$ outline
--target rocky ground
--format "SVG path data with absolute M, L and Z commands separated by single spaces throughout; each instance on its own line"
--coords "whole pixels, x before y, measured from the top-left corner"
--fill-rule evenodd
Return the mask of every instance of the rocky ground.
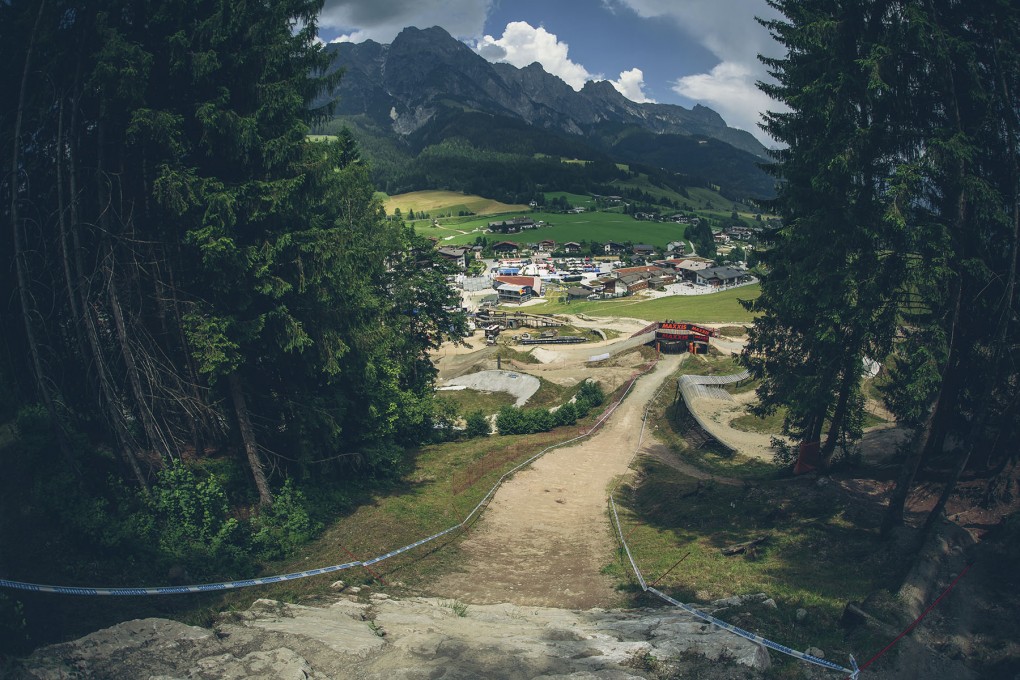
M 352 678 L 356 679 L 569 678 L 580 680 L 638 678 L 763 678 L 770 658 L 761 648 L 670 608 L 619 610 L 620 596 L 600 572 L 611 561 L 615 544 L 606 511 L 606 491 L 638 451 L 669 460 L 659 443 L 639 437 L 643 407 L 680 362 L 680 357 L 666 357 L 654 371 L 637 381 L 634 391 L 598 434 L 573 446 L 553 451 L 503 485 L 484 515 L 458 544 L 463 567 L 428 586 L 427 598 L 416 592 L 396 599 L 384 593 L 336 584 L 336 596 L 298 605 L 260 599 L 247 611 L 222 613 L 209 629 L 162 619 L 133 620 L 71 642 L 46 647 L 0 672 L 0 676 L 16 678 L 193 678 Z M 954 597 L 891 655 L 867 674 L 876 678 L 977 677 L 967 659 L 999 655 L 994 678 L 1020 678 L 1012 662 L 1019 656 L 1008 632 L 1015 629 L 1015 592 L 1004 589 L 1003 567 L 1014 553 L 980 555 L 964 534 L 950 532 L 930 546 L 932 570 L 911 575 L 902 597 L 918 606 L 928 601 L 970 560 L 977 565 Z M 550 349 L 543 364 L 527 365 L 528 371 L 565 385 L 592 375 L 589 346 Z M 594 343 L 614 355 L 595 377 L 608 380 L 607 392 L 625 381 L 642 361 L 625 333 L 615 342 Z M 443 379 L 475 372 L 494 362 L 495 348 L 445 348 L 438 364 Z M 850 487 L 865 502 L 883 494 L 884 483 Z M 838 677 L 821 669 L 798 667 L 799 678 Z M 641 321 L 617 320 L 618 332 L 640 330 Z M 904 622 L 888 617 L 882 625 L 901 631 Z M 730 418 L 717 418 L 725 428 Z
M 106 678 L 112 680 L 148 678 L 294 680 L 344 678 L 354 680 L 423 680 L 569 678 L 577 680 L 620 680 L 650 677 L 649 666 L 653 659 L 676 658 L 686 653 L 724 661 L 729 678 L 769 666 L 768 655 L 760 648 L 668 609 L 649 610 L 581 611 L 511 605 L 467 605 L 451 600 L 416 598 L 394 601 L 381 593 L 365 598 L 363 593 L 315 608 L 260 599 L 248 611 L 223 614 L 213 628 L 201 628 L 163 619 L 145 619 L 126 622 L 72 642 L 40 649 L 6 676 L 15 679 Z

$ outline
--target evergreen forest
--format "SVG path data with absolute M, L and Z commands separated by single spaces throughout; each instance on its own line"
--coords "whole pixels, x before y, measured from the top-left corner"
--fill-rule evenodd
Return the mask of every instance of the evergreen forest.
M 938 470 L 944 488 L 928 519 L 929 527 L 941 514 L 953 487 L 966 470 L 989 478 L 985 500 L 1014 493 L 1008 480 L 1017 462 L 1020 433 L 1020 323 L 1017 284 L 1020 237 L 1020 9 L 1010 1 L 903 0 L 800 1 L 770 1 L 786 18 L 766 24 L 787 51 L 786 58 L 766 61 L 778 83 L 761 87 L 789 110 L 767 114 L 766 130 L 785 145 L 771 169 L 782 182 L 773 207 L 783 224 L 766 235 L 771 246 L 763 255 L 762 295 L 747 306 L 758 314 L 742 359 L 760 383 L 757 413 L 768 414 L 785 407 L 785 430 L 803 443 L 814 465 L 829 467 L 846 444 L 862 436 L 862 378 L 869 360 L 887 367 L 879 385 L 882 398 L 898 422 L 913 429 L 914 436 L 899 452 L 902 463 L 884 527 L 887 532 L 902 523 L 905 498 L 920 470 Z
M 328 60 L 314 39 L 320 2 L 87 2 L 43 0 L 0 4 L 2 159 L 3 252 L 0 359 L 0 410 L 5 427 L 4 478 L 0 485 L 0 573 L 22 573 L 34 561 L 35 577 L 74 582 L 86 569 L 113 579 L 164 581 L 173 567 L 195 580 L 252 574 L 254 561 L 280 556 L 315 533 L 316 517 L 333 515 L 349 503 L 342 486 L 399 476 L 410 448 L 434 437 L 433 367 L 426 353 L 465 324 L 431 243 L 400 223 L 385 218 L 364 163 L 349 134 L 327 144 L 306 141 L 310 125 L 331 112 L 311 105 L 336 76 L 325 76 Z M 60 546 L 62 560 L 42 557 L 41 541 Z

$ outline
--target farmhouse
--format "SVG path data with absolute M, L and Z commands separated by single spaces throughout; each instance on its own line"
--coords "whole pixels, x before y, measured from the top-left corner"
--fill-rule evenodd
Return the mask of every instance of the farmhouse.
M 633 246 L 633 253 L 636 255 L 646 257 L 650 257 L 655 255 L 656 250 L 654 246 L 643 244 L 640 244 Z
M 563 245 L 563 249 L 566 253 L 571 254 L 577 254 L 581 252 L 581 245 L 576 242 L 568 242 Z
M 683 241 L 672 241 L 667 244 L 666 251 L 673 254 L 683 254 L 686 249 L 686 243 Z
M 557 245 L 555 241 L 550 239 L 544 239 L 546 240 L 539 241 L 537 245 L 537 250 L 540 252 L 551 252 L 555 250 Z
M 615 255 L 624 253 L 627 249 L 625 245 L 623 244 L 611 241 L 609 241 L 604 244 L 604 250 L 606 254 Z

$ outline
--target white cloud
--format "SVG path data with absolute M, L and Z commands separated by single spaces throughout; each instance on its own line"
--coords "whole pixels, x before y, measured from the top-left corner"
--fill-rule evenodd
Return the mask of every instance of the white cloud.
M 720 62 L 708 72 L 681 77 L 674 84 L 674 91 L 694 101 L 703 103 L 718 111 L 729 125 L 747 130 L 767 144 L 773 141 L 756 126 L 765 110 L 783 110 L 782 106 L 758 90 L 755 84 L 758 80 L 771 81 L 764 65 L 758 59 L 759 54 L 772 57 L 783 56 L 784 50 L 771 36 L 766 28 L 755 21 L 756 15 L 766 19 L 778 18 L 779 14 L 762 0 L 682 0 L 615 0 L 644 18 L 672 20 L 688 38 L 697 42 L 710 51 Z
M 611 80 L 609 81 L 620 94 L 634 102 L 639 103 L 654 103 L 655 100 L 648 98 L 644 92 L 644 76 L 642 70 L 636 67 L 627 71 L 621 72 L 619 79 L 615 81 Z
M 485 20 L 492 5 L 492 0 L 416 0 L 412 3 L 405 0 L 327 0 L 319 16 L 319 25 L 324 32 L 341 34 L 331 42 L 360 42 L 369 39 L 388 44 L 404 27 L 413 26 L 423 29 L 439 25 L 457 38 L 474 38 L 483 32 Z
M 521 68 L 536 62 L 540 63 L 547 72 L 562 79 L 575 90 L 580 90 L 586 81 L 599 78 L 589 73 L 582 65 L 572 62 L 568 56 L 569 46 L 541 27 L 536 28 L 522 21 L 508 23 L 502 36 L 497 39 L 490 35 L 483 36 L 477 43 L 475 47 L 476 52 L 490 61 L 502 61 Z
M 705 103 L 718 112 L 729 125 L 746 130 L 764 140 L 768 140 L 767 136 L 758 127 L 762 112 L 769 109 L 776 109 L 777 104 L 756 87 L 757 75 L 742 64 L 731 62 L 721 62 L 708 73 L 697 74 L 678 78 L 673 87 L 674 91 L 692 100 Z

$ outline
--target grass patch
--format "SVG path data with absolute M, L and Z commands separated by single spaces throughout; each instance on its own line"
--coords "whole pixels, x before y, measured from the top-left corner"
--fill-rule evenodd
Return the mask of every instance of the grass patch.
M 785 409 L 779 408 L 773 413 L 763 418 L 749 413 L 733 419 L 729 425 L 735 429 L 747 432 L 778 435 L 782 434 L 783 424 L 786 413 Z
M 723 336 L 740 338 L 748 336 L 748 330 L 745 326 L 739 325 L 734 325 L 730 326 L 723 326 L 718 329 L 719 334 Z
M 492 414 L 498 412 L 501 408 L 516 404 L 516 397 L 506 392 L 493 392 L 468 388 L 461 390 L 445 390 L 438 393 L 437 397 L 442 400 L 450 402 L 456 405 L 459 413 L 464 414 L 479 410 L 486 414 Z
M 529 211 L 528 206 L 520 204 L 508 204 L 479 196 L 449 191 L 417 191 L 398 195 L 384 197 L 383 204 L 387 214 L 392 215 L 398 208 L 405 215 L 412 210 L 416 213 L 424 211 L 437 218 L 439 213 L 468 211 L 477 215 L 489 215 Z
M 721 611 L 719 617 L 800 649 L 813 645 L 823 648 L 828 658 L 844 658 L 851 649 L 838 624 L 847 600 L 861 600 L 876 590 L 894 587 L 899 568 L 889 551 L 882 549 L 876 528 L 858 526 L 846 517 L 847 502 L 833 486 L 820 488 L 811 481 L 771 482 L 738 486 L 698 482 L 659 462 L 645 459 L 642 463 L 639 485 L 622 487 L 617 497 L 623 529 L 637 564 L 649 582 L 656 580 L 687 553 L 682 565 L 661 579 L 657 587 L 683 601 L 703 601 L 736 595 L 763 592 L 777 601 L 777 610 L 755 605 Z M 724 556 L 720 549 L 765 535 L 771 538 L 751 555 Z M 607 570 L 622 580 L 630 578 L 622 561 Z M 795 612 L 802 607 L 809 613 L 803 624 L 796 623 Z M 854 644 L 855 648 L 870 648 L 874 645 Z
M 750 300 L 758 297 L 761 288 L 756 284 L 711 294 L 691 296 L 669 296 L 652 299 L 642 299 L 638 297 L 627 297 L 614 300 L 597 301 L 549 302 L 529 308 L 532 313 L 561 313 L 576 314 L 580 313 L 593 317 L 630 317 L 649 320 L 680 319 L 691 322 L 751 322 L 755 316 L 741 306 L 740 300 Z

